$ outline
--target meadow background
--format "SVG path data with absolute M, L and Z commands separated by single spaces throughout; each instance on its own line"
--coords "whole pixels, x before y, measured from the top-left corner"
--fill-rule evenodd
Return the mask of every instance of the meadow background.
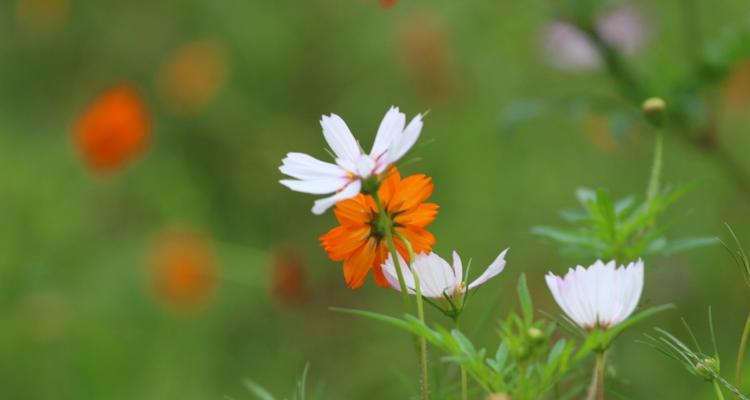
M 616 94 L 604 71 L 568 72 L 550 67 L 539 49 L 540 32 L 552 16 L 555 1 L 501 1 L 403 0 L 388 8 L 375 0 L 245 1 L 8 0 L 0 3 L 0 397 L 11 399 L 251 399 L 242 382 L 249 377 L 276 393 L 287 394 L 307 361 L 311 363 L 310 381 L 323 386 L 324 399 L 404 399 L 415 391 L 416 365 L 409 336 L 387 326 L 329 311 L 328 306 L 363 308 L 391 314 L 401 313 L 400 297 L 369 282 L 355 292 L 345 286 L 340 265 L 328 260 L 317 239 L 336 223 L 331 213 L 318 217 L 309 212 L 314 196 L 290 192 L 278 183 L 280 161 L 289 150 L 326 157 L 318 120 L 323 113 L 339 113 L 368 149 L 382 115 L 393 104 L 410 116 L 429 109 L 419 146 L 409 154 L 421 158 L 402 171 L 432 175 L 440 214 L 431 227 L 442 255 L 455 249 L 485 266 L 504 248 L 510 247 L 506 271 L 479 291 L 464 316 L 463 327 L 482 344 L 495 347 L 497 319 L 515 304 L 515 284 L 520 273 L 526 272 L 537 307 L 556 316 L 559 312 L 541 278 L 549 269 L 559 274 L 579 261 L 529 233 L 533 225 L 562 225 L 558 210 L 577 206 L 574 191 L 580 187 L 608 187 L 615 197 L 644 193 L 653 153 L 653 133 L 642 124 L 618 128 L 616 117 L 589 107 L 556 107 L 530 122 L 509 126 L 506 112 L 527 99 Z M 609 387 L 628 398 L 711 398 L 710 388 L 636 339 L 655 325 L 680 333 L 682 316 L 707 340 L 707 307 L 712 305 L 724 370 L 731 377 L 737 343 L 748 307 L 748 291 L 726 250 L 716 246 L 649 260 L 643 299 L 647 304 L 674 303 L 678 308 L 646 321 L 617 342 L 611 360 L 621 384 Z M 712 156 L 670 133 L 665 136 L 664 181 L 674 183 L 700 182 L 669 214 L 676 236 L 726 236 L 726 220 L 750 246 L 750 198 Z M 124 167 L 102 174 L 84 161 L 73 130 L 78 118 L 104 90 L 123 83 L 138 89 L 152 122 L 147 147 Z M 687 68 L 679 0 L 664 2 L 632 2 L 645 15 L 651 34 L 647 44 L 631 61 L 636 71 L 655 72 L 665 80 Z M 192 237 L 180 243 L 212 272 L 184 299 L 175 301 L 154 281 L 165 237 Z M 750 93 L 750 79 L 726 79 L 715 95 L 735 94 L 718 115 L 721 146 L 750 173 L 750 107 L 736 93 Z M 698 1 L 703 36 L 708 40 L 734 24 L 745 23 L 750 14 L 746 0 Z M 436 392 L 449 383 L 438 375 Z

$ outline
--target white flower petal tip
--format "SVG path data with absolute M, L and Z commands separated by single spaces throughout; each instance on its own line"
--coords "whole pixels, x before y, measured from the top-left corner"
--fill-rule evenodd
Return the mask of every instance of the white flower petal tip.
M 504 268 L 506 248 L 482 274 L 466 288 L 463 278 L 464 273 L 461 259 L 457 252 L 453 251 L 453 266 L 435 253 L 422 253 L 417 255 L 409 268 L 403 258 L 399 255 L 399 261 L 407 291 L 411 294 L 417 293 L 414 277 L 415 273 L 419 279 L 421 294 L 426 297 L 437 299 L 442 299 L 446 297 L 454 298 L 462 296 L 466 291 L 473 289 L 501 273 Z M 397 270 L 390 255 L 382 266 L 385 277 L 393 288 L 400 291 Z
M 580 266 L 570 269 L 563 278 L 550 273 L 544 277 L 554 299 L 568 317 L 581 327 L 588 330 L 598 328 L 607 329 L 620 323 L 629 317 L 637 306 L 642 292 L 644 280 L 644 262 L 640 259 L 625 266 L 617 267 L 615 261 L 605 263 L 599 260 L 587 268 Z
M 295 191 L 313 194 L 325 194 L 336 193 L 335 195 L 316 201 L 312 212 L 320 215 L 338 202 L 355 196 L 361 189 L 361 181 L 382 173 L 392 164 L 402 157 L 416 142 L 422 127 L 421 115 L 417 115 L 407 126 L 405 115 L 399 111 L 398 107 L 392 106 L 386 113 L 380 125 L 370 154 L 364 154 L 355 138 L 342 118 L 335 114 L 321 116 L 320 122 L 325 140 L 335 155 L 335 164 L 322 161 L 303 153 L 288 153 L 279 169 L 284 174 L 292 178 L 281 180 L 281 184 Z M 353 188 L 357 188 L 356 194 Z

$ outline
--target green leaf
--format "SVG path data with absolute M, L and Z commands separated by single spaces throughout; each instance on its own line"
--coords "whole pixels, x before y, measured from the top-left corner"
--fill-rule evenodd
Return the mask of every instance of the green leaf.
M 658 253 L 664 255 L 669 255 L 700 247 L 716 245 L 720 243 L 719 239 L 715 237 L 693 237 L 689 238 L 685 238 L 676 240 L 668 241 L 664 246 L 659 249 Z
M 275 397 L 272 395 L 265 389 L 256 383 L 250 380 L 246 380 L 244 383 L 246 388 L 260 400 L 275 400 Z
M 634 315 L 606 331 L 605 338 L 607 345 L 617 336 L 626 329 L 654 315 L 666 310 L 675 308 L 674 304 L 665 304 L 663 305 L 657 306 L 646 309 Z
M 520 277 L 518 282 L 517 289 L 519 299 L 526 328 L 530 328 L 533 323 L 533 316 L 534 312 L 533 308 L 533 304 L 527 285 L 526 281 L 526 277 L 523 272 Z

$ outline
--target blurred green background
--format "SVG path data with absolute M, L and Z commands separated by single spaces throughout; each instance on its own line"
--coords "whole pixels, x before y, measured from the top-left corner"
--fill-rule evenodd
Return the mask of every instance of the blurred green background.
M 617 96 L 605 71 L 563 71 L 552 68 L 540 53 L 539 35 L 552 16 L 555 1 L 493 1 L 403 0 L 388 8 L 373 0 L 276 1 L 8 0 L 0 3 L 0 374 L 0 397 L 10 399 L 250 399 L 241 382 L 249 377 L 277 393 L 287 394 L 307 361 L 311 363 L 310 381 L 324 384 L 324 399 L 403 399 L 415 393 L 416 363 L 408 336 L 389 327 L 329 311 L 328 306 L 363 308 L 391 314 L 401 313 L 399 297 L 370 281 L 356 292 L 345 287 L 340 265 L 329 261 L 316 240 L 336 223 L 331 213 L 317 218 L 309 212 L 314 196 L 291 192 L 279 184 L 278 165 L 287 151 L 301 151 L 326 159 L 318 120 L 323 113 L 338 113 L 367 148 L 387 107 L 397 105 L 409 116 L 429 109 L 419 146 L 410 154 L 421 158 L 402 172 L 432 175 L 440 214 L 430 229 L 437 237 L 436 252 L 446 255 L 455 248 L 478 266 L 487 265 L 503 248 L 510 247 L 506 272 L 478 292 L 462 324 L 483 346 L 496 347 L 495 320 L 515 304 L 514 286 L 521 271 L 527 274 L 538 308 L 555 315 L 559 312 L 541 279 L 548 269 L 559 273 L 581 260 L 568 258 L 528 233 L 533 224 L 561 225 L 558 210 L 575 206 L 574 190 L 580 186 L 609 188 L 615 197 L 644 193 L 651 163 L 653 136 L 641 123 L 617 133 L 615 117 L 586 107 L 560 108 L 508 131 L 503 112 L 523 99 L 595 95 Z M 636 339 L 654 324 L 679 333 L 681 315 L 707 340 L 707 306 L 713 305 L 723 369 L 731 377 L 738 338 L 748 307 L 748 291 L 726 251 L 717 246 L 649 260 L 643 303 L 675 303 L 678 308 L 641 324 L 620 341 L 611 358 L 623 398 L 711 398 L 710 388 Z M 669 214 L 676 235 L 725 235 L 722 224 L 727 220 L 750 245 L 750 199 L 713 157 L 672 134 L 665 137 L 665 182 L 701 182 Z M 118 170 L 102 174 L 87 166 L 74 135 L 75 122 L 106 88 L 125 83 L 139 90 L 153 125 L 146 150 Z M 164 233 L 190 231 L 206 239 L 185 246 L 204 246 L 218 279 L 198 286 L 197 305 L 174 305 L 155 287 L 153 265 Z M 637 71 L 650 73 L 657 85 L 686 70 L 679 1 L 655 2 L 635 2 L 649 26 L 650 40 L 630 61 Z M 719 112 L 720 145 L 749 172 L 750 116 L 747 105 Z M 699 1 L 702 34 L 709 39 L 748 18 L 747 0 Z M 442 374 L 435 377 L 437 392 L 453 385 Z

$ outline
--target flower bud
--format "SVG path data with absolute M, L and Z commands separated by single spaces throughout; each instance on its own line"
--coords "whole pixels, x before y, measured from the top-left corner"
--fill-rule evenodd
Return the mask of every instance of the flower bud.
M 534 342 L 537 342 L 544 339 L 545 337 L 544 332 L 538 328 L 534 327 L 532 327 L 528 329 L 527 334 L 530 339 Z
M 647 120 L 653 124 L 658 127 L 662 125 L 664 118 L 666 108 L 666 104 L 664 100 L 658 97 L 653 97 L 645 100 L 642 105 L 642 109 L 645 116 Z
M 498 393 L 494 394 L 490 394 L 487 398 L 487 400 L 512 400 L 510 396 L 506 394 L 501 393 Z
M 707 380 L 712 380 L 719 372 L 719 360 L 714 357 L 705 357 L 695 364 L 695 372 L 700 376 Z

